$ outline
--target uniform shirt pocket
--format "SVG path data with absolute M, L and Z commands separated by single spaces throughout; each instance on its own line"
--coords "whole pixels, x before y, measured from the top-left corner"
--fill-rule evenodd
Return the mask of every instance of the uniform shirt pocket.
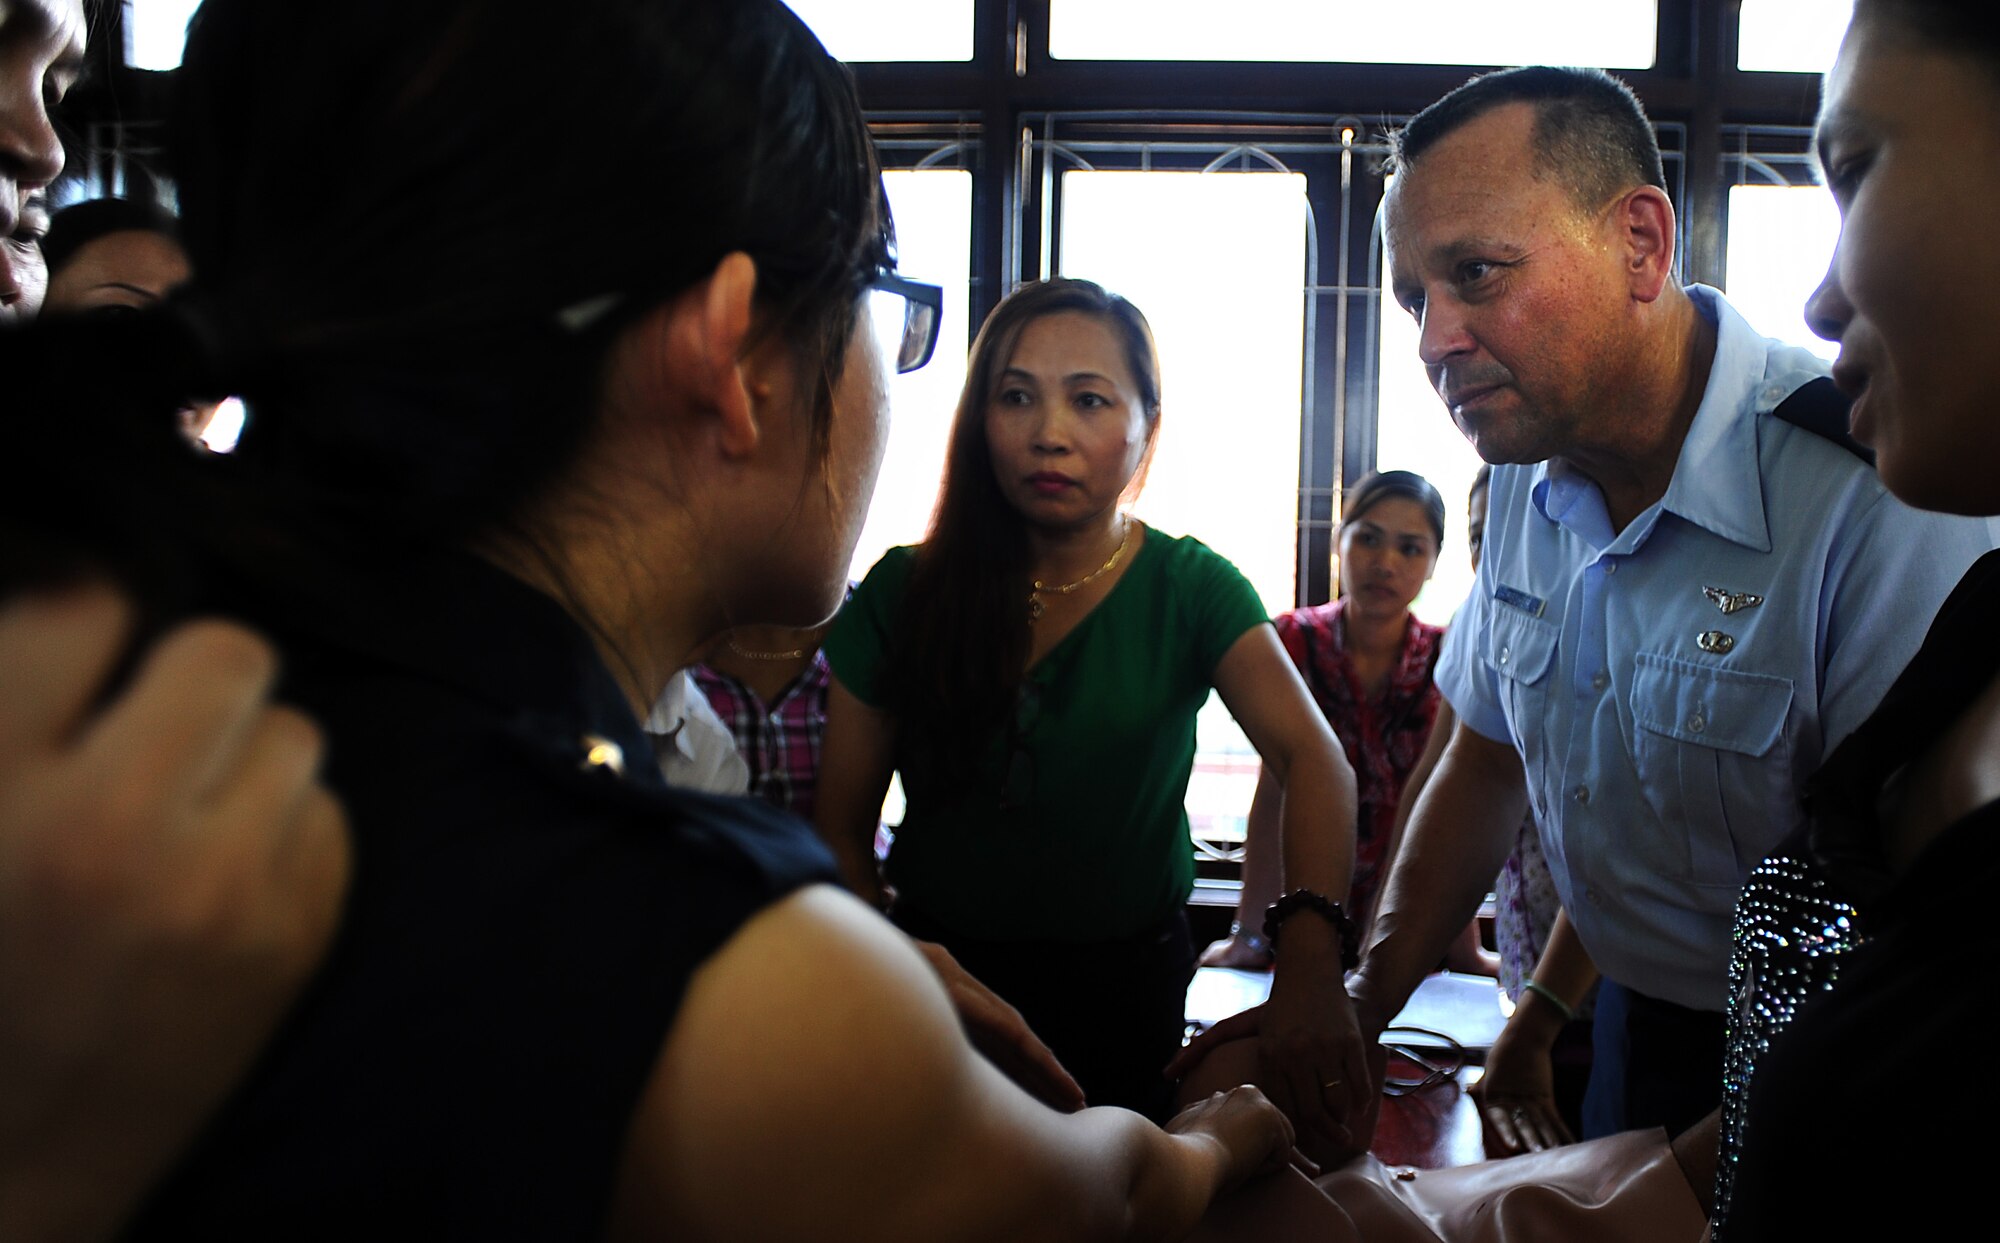
M 1494 683 L 1504 715 L 1529 772 L 1536 771 L 1542 760 L 1541 741 L 1545 731 L 1545 714 L 1559 630 L 1556 625 L 1510 605 L 1495 603 L 1487 630 L 1484 662 L 1495 675 Z
M 1662 843 L 1662 862 L 1674 864 L 1696 885 L 1738 886 L 1775 834 L 1781 836 L 1795 818 L 1788 744 L 1783 734 L 1795 691 L 1789 678 L 1709 666 L 1654 653 L 1637 652 L 1630 706 L 1637 728 L 1633 754 L 1644 796 L 1677 841 Z
M 1522 686 L 1536 685 L 1543 681 L 1553 661 L 1559 629 L 1551 622 L 1511 606 L 1497 605 L 1493 609 L 1487 635 L 1486 662 L 1501 679 Z

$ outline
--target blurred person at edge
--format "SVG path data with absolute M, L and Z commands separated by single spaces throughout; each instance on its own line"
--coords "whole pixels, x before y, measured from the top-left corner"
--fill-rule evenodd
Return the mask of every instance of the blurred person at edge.
M 1716 1237 L 1729 1243 L 1799 1238 L 1955 1236 L 1989 1212 L 1990 1151 L 1981 1141 L 2000 1095 L 1978 1075 L 1943 1090 L 1911 1090 L 1912 1074 L 1963 1033 L 1991 1030 L 1996 1007 L 1986 981 L 1992 895 L 2000 884 L 2000 554 L 1989 553 L 1966 573 L 1911 663 L 1872 714 L 1806 786 L 1807 826 L 1757 870 L 1738 910 L 1739 967 L 1732 975 L 1731 1076 L 1748 1082 L 1741 1110 L 1726 1111 L 1718 1195 L 1731 1201 Z M 1947 0 L 1859 0 L 1837 59 L 1825 80 L 1816 143 L 1826 182 L 1842 212 L 1842 231 L 1825 279 L 1806 307 L 1809 324 L 1842 347 L 1831 376 L 1852 401 L 1852 434 L 1873 449 L 1882 481 L 1907 503 L 1952 514 L 2000 515 L 2000 427 L 1993 412 L 1991 291 L 2000 277 L 2000 242 L 1985 220 L 2000 189 L 2000 34 L 1984 9 Z M 1848 1130 L 1861 1102 L 1885 1102 L 1924 1174 L 1912 1182 L 1881 1176 L 1895 1160 L 1895 1142 L 1828 1143 Z
M 64 168 L 64 150 L 53 124 L 52 111 L 83 72 L 87 20 L 81 0 L 0 0 L 0 324 L 31 318 L 40 305 L 47 279 L 38 244 L 49 223 L 45 189 Z
M 270 646 L 240 627 L 208 619 L 176 626 L 135 652 L 135 609 L 87 559 L 71 558 L 0 513 L 0 1237 L 27 1242 L 109 1239 L 249 1066 L 329 941 L 347 876 L 348 845 L 340 810 L 318 779 L 320 737 L 304 716 L 270 702 L 276 665 Z M 39 295 L 43 186 L 61 170 L 61 152 L 48 115 L 82 70 L 87 14 L 76 0 L 0 0 L 0 327 L 33 314 Z M 23 397 L 0 369 L 0 407 Z

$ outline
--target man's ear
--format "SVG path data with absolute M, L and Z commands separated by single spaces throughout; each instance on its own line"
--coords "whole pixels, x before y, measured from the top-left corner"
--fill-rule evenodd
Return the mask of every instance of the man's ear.
M 1668 196 L 1657 187 L 1646 185 L 1629 191 L 1613 209 L 1613 221 L 1625 250 L 1625 263 L 1632 294 L 1637 301 L 1650 303 L 1659 297 L 1672 279 L 1677 236 L 1674 210 Z
M 700 415 L 711 420 L 721 449 L 732 457 L 753 451 L 759 438 L 759 414 L 769 389 L 748 353 L 756 280 L 755 262 L 745 253 L 734 252 L 724 257 L 710 274 L 674 298 L 665 309 L 664 338 L 665 371 L 680 388 L 684 400 Z

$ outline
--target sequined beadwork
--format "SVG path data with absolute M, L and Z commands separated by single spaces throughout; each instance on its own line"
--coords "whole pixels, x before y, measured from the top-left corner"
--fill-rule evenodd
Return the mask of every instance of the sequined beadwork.
M 1736 906 L 1729 966 L 1731 1008 L 1726 1024 L 1721 1138 L 1714 1214 L 1716 1243 L 1724 1238 L 1733 1182 L 1742 1149 L 1748 1093 L 1760 1059 L 1811 998 L 1833 988 L 1845 958 L 1866 941 L 1856 909 L 1833 895 L 1813 863 L 1782 852 L 1766 859 L 1750 874 Z

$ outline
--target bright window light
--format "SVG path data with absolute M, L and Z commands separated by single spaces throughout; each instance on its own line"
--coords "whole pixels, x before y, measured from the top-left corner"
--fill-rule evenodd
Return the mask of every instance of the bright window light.
M 887 171 L 884 180 L 897 228 L 899 270 L 906 276 L 943 286 L 945 294 L 937 348 L 931 362 L 920 370 L 890 377 L 892 427 L 875 493 L 852 565 L 851 577 L 859 580 L 889 546 L 919 542 L 924 536 L 941 478 L 951 420 L 963 380 L 968 328 L 971 178 L 967 171 L 938 169 Z
M 1307 204 L 1304 177 L 1288 173 L 1075 172 L 1063 178 L 1062 274 L 1091 279 L 1129 298 L 1149 317 L 1162 358 L 1163 414 L 1157 449 L 1135 513 L 1166 534 L 1197 536 L 1235 563 L 1256 587 L 1267 610 L 1277 612 L 1294 606 L 1306 263 Z M 1185 801 L 1195 837 L 1212 841 L 1239 841 L 1258 773 L 1256 754 L 1219 699 L 1213 696 L 1198 718 L 1196 764 Z
M 1291 608 L 1295 602 L 1297 497 L 1302 371 L 1306 204 L 1304 176 L 1283 173 L 1071 172 L 1064 177 L 1063 274 L 1094 280 L 1134 301 L 1153 325 L 1162 360 L 1164 412 L 1156 452 L 1136 513 L 1170 534 L 1194 534 L 1239 565 L 1272 612 Z
M 973 53 L 973 0 L 786 0 L 790 7 L 815 32 L 832 56 L 843 61 L 970 61 Z
M 1839 212 L 1829 192 L 1818 186 L 1738 185 L 1730 190 L 1725 279 L 1728 299 L 1760 333 L 1806 347 L 1830 360 L 1838 354 L 1838 346 L 1813 334 L 1805 322 L 1804 303 L 1823 278 L 1840 231 Z
M 1831 66 L 1852 14 L 1852 0 L 1742 0 L 1737 65 L 1740 70 L 1823 73 Z
M 1355 62 L 1486 65 L 1583 64 L 1614 68 L 1650 68 L 1656 56 L 1657 4 L 1652 0 L 1420 0 L 1406 0 L 1389 13 L 1372 0 L 1235 0 L 1220 6 L 1212 0 L 1051 0 L 1050 37 L 1052 55 L 1061 59 Z
M 1446 537 L 1434 576 L 1417 597 L 1412 611 L 1432 624 L 1446 624 L 1463 601 L 1473 581 L 1467 542 L 1467 494 L 1481 461 L 1459 431 L 1433 388 L 1418 355 L 1418 329 L 1414 320 L 1384 291 L 1380 300 L 1380 338 L 1378 399 L 1377 462 L 1379 469 L 1407 469 L 1425 477 L 1441 492 L 1446 508 Z
M 166 71 L 178 68 L 181 62 L 187 26 L 201 0 L 124 0 L 125 58 L 127 66 L 143 70 Z

